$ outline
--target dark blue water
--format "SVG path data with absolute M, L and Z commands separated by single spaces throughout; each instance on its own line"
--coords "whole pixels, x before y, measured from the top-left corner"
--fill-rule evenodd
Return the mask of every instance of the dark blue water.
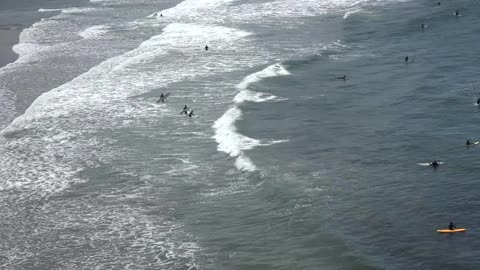
M 354 14 L 342 23 L 345 48 L 313 57 L 286 62 L 293 76 L 262 82 L 258 89 L 269 89 L 276 95 L 289 97 L 289 102 L 248 105 L 242 127 L 245 134 L 257 137 L 289 137 L 291 142 L 267 149 L 253 150 L 251 155 L 254 160 L 266 160 L 265 155 L 277 157 L 260 164 L 283 173 L 321 172 L 319 179 L 309 177 L 301 178 L 295 186 L 315 185 L 326 189 L 311 200 L 313 211 L 299 215 L 303 218 L 314 216 L 312 223 L 322 225 L 380 268 L 395 269 L 474 269 L 478 263 L 477 257 L 478 243 L 475 228 L 479 222 L 476 212 L 479 165 L 476 147 L 465 148 L 464 143 L 467 138 L 478 138 L 478 108 L 473 105 L 479 94 L 477 73 L 478 53 L 476 32 L 478 5 L 467 1 L 460 3 L 444 3 L 438 7 L 429 2 L 411 2 L 372 9 L 370 14 Z M 435 229 L 447 226 L 450 219 L 462 227 L 473 228 L 466 235 L 436 235 Z M 445 161 L 444 165 L 436 170 L 415 164 L 435 159 Z M 292 198 L 300 200 L 305 196 L 290 188 Z M 461 9 L 462 17 L 456 18 L 451 13 L 457 9 Z M 334 77 L 344 74 L 350 78 L 345 82 Z M 283 185 L 281 181 L 273 177 L 272 186 Z M 415 61 L 406 65 L 403 59 L 406 55 Z M 419 29 L 422 23 L 429 25 L 423 32 Z M 315 229 L 308 231 L 315 236 Z

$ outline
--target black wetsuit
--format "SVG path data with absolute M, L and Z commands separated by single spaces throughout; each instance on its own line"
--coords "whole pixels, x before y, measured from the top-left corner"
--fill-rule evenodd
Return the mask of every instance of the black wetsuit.
M 409 59 L 409 57 L 407 55 L 405 58 L 405 63 L 408 63 Z
M 207 44 L 205 47 L 205 50 L 209 50 L 209 48 Z
M 457 228 L 456 227 L 451 221 L 449 225 L 449 230 L 453 230 Z
M 193 114 L 193 111 L 192 109 L 188 115 L 190 117 L 191 117 L 195 114 Z
M 480 103 L 480 98 L 478 98 L 477 101 L 477 105 L 479 105 Z
M 430 165 L 433 167 L 438 167 L 439 165 L 439 163 L 438 162 L 434 160 Z
M 466 142 L 467 147 L 469 145 L 471 145 L 471 143 L 468 139 Z

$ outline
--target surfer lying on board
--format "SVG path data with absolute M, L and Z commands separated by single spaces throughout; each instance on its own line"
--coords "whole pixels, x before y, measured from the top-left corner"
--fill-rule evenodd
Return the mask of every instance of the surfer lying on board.
M 472 145 L 472 144 L 468 138 L 466 141 L 466 144 L 464 145 L 470 146 L 468 145 Z
M 344 82 L 347 78 L 346 75 L 341 76 L 335 77 L 338 79 L 344 80 Z
M 432 163 L 430 163 L 430 166 L 434 167 L 434 168 L 439 166 L 439 163 L 435 160 L 434 159 Z
M 453 223 L 454 222 L 450 221 L 449 228 L 449 230 L 453 230 L 457 228 L 456 227 Z

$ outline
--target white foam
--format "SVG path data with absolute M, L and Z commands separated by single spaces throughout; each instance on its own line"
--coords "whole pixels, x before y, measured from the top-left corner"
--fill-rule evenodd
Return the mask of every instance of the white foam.
M 3 130 L 2 134 L 10 140 L 9 146 L 0 145 L 0 175 L 4 180 L 1 189 L 20 188 L 37 193 L 51 194 L 63 189 L 72 183 L 82 181 L 76 174 L 86 166 L 94 167 L 99 163 L 108 163 L 114 154 L 113 143 L 104 138 L 99 140 L 91 135 L 99 130 L 129 126 L 142 120 L 155 121 L 169 111 L 155 104 L 140 104 L 130 98 L 170 83 L 211 75 L 211 70 L 226 71 L 226 63 L 233 63 L 228 68 L 237 69 L 244 68 L 247 62 L 235 61 L 244 57 L 238 53 L 213 61 L 202 50 L 201 46 L 196 50 L 200 41 L 209 40 L 216 43 L 215 50 L 224 55 L 237 46 L 244 48 L 247 41 L 243 39 L 249 33 L 235 29 L 218 26 L 172 24 L 165 28 L 163 33 L 144 42 L 137 48 L 122 55 L 109 59 L 67 83 L 43 94 L 34 101 L 24 114 L 14 119 L 10 125 Z M 160 57 L 167 53 L 174 53 L 182 55 L 177 61 L 164 62 Z M 245 140 L 238 150 L 250 149 L 249 143 L 258 143 L 254 140 Z M 186 169 L 182 166 L 174 169 L 180 173 Z M 195 168 L 193 163 L 188 169 L 191 174 Z
M 363 12 L 363 9 L 352 9 L 354 10 L 350 10 L 346 12 L 345 13 L 343 17 L 343 19 L 347 19 L 350 15 L 358 13 Z
M 40 8 L 39 10 L 38 8 L 38 12 L 57 12 L 61 11 L 60 12 L 64 10 L 62 9 L 46 9 Z
M 252 163 L 251 159 L 243 154 L 240 154 L 235 161 L 235 166 L 240 170 L 252 172 L 256 170 L 257 168 L 253 162 Z
M 213 127 L 215 131 L 213 138 L 217 141 L 218 145 L 217 150 L 227 153 L 231 156 L 236 158 L 235 165 L 239 170 L 250 171 L 255 171 L 256 167 L 250 158 L 245 155 L 244 151 L 253 149 L 257 146 L 267 146 L 287 141 L 283 140 L 263 142 L 259 140 L 247 137 L 237 132 L 235 122 L 241 119 L 243 113 L 237 105 L 228 110 L 214 123 Z M 246 101 L 259 102 L 274 100 L 278 97 L 266 94 L 252 91 L 247 89 L 252 83 L 257 82 L 265 78 L 290 75 L 287 69 L 278 62 L 260 71 L 249 75 L 238 84 L 236 88 L 241 90 L 234 98 L 234 102 L 238 104 Z
M 56 9 L 46 9 L 42 8 L 38 9 L 38 12 L 43 12 L 41 13 L 50 12 L 59 12 L 67 14 L 71 14 L 82 13 L 92 11 L 96 9 L 89 7 L 70 7 L 72 8 Z
M 248 90 L 241 90 L 234 98 L 234 102 L 237 103 L 242 103 L 246 101 L 253 102 L 258 102 L 256 103 L 270 101 L 277 99 L 277 97 L 273 95 L 265 94 L 267 93 L 256 92 Z
M 86 29 L 78 34 L 80 36 L 86 39 L 92 39 L 99 38 L 105 34 L 109 31 L 109 27 L 105 25 L 96 25 L 98 26 L 93 26 Z
M 284 66 L 279 63 L 270 66 L 264 69 L 263 70 L 249 75 L 239 83 L 236 87 L 239 89 L 247 89 L 250 84 L 257 82 L 265 78 L 273 77 L 290 75 L 290 73 Z
M 225 19 L 225 14 L 228 9 L 228 5 L 236 0 L 185 0 L 174 7 L 169 9 L 162 10 L 157 12 L 157 18 L 160 18 L 159 14 L 162 14 L 166 18 L 172 19 L 178 22 L 223 22 Z
M 213 138 L 215 138 L 218 144 L 217 150 L 230 154 L 230 156 L 235 157 L 240 156 L 244 150 L 252 149 L 256 146 L 261 144 L 259 140 L 253 139 L 238 133 L 234 123 L 242 118 L 242 111 L 238 107 L 234 106 L 225 112 L 220 118 L 216 120 L 213 126 L 215 130 L 215 134 Z

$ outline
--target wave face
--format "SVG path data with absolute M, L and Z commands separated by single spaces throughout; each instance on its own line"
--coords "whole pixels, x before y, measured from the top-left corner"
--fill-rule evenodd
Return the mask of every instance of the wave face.
M 235 96 L 233 101 L 238 104 L 228 110 L 214 123 L 213 127 L 215 131 L 215 135 L 213 138 L 217 141 L 218 145 L 217 149 L 228 154 L 232 157 L 236 157 L 235 165 L 238 169 L 251 172 L 257 170 L 256 166 L 249 157 L 245 155 L 245 150 L 250 150 L 261 145 L 272 145 L 259 140 L 250 138 L 238 133 L 235 123 L 242 119 L 242 111 L 239 107 L 241 103 L 248 102 L 263 102 L 276 100 L 278 97 L 269 94 L 256 92 L 248 90 L 249 86 L 266 78 L 291 75 L 279 62 L 262 70 L 249 75 L 242 80 L 236 87 L 240 92 Z

